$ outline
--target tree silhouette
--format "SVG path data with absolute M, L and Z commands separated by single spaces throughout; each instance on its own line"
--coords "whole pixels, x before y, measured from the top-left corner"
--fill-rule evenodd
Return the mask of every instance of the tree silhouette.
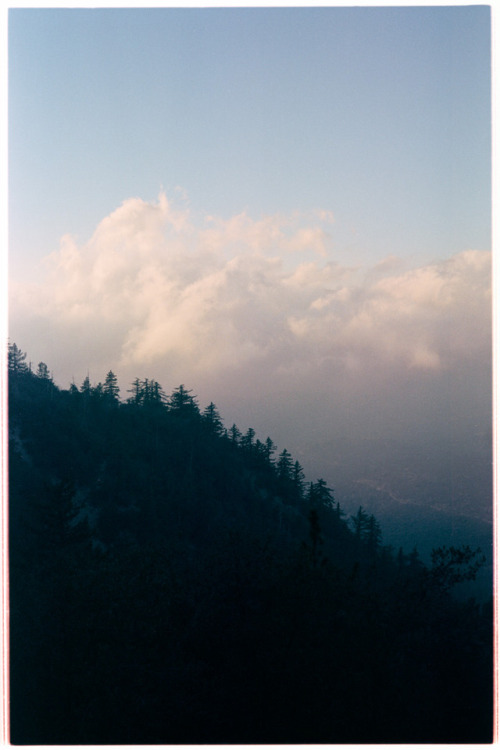
M 47 366 L 44 362 L 40 362 L 37 367 L 36 376 L 41 379 L 45 380 L 49 380 L 51 379 L 49 371 Z
M 116 375 L 110 370 L 107 374 L 105 380 L 103 388 L 103 392 L 105 396 L 110 402 L 117 403 L 119 398 L 119 391 L 120 391 Z
M 191 396 L 192 390 L 186 388 L 182 383 L 172 393 L 168 401 L 169 406 L 172 411 L 184 416 L 197 416 L 199 412 L 195 397 Z
M 224 426 L 221 418 L 217 408 L 213 402 L 209 402 L 211 403 L 204 409 L 202 416 L 202 420 L 204 424 L 208 427 L 210 431 L 219 436 L 223 434 L 224 430 Z
M 447 591 L 456 584 L 471 580 L 475 580 L 478 570 L 483 566 L 486 561 L 485 556 L 479 548 L 474 550 L 468 545 L 463 545 L 460 547 L 441 547 L 433 550 L 431 554 L 432 565 L 430 574 L 434 583 L 441 589 Z
M 8 371 L 10 375 L 15 377 L 28 372 L 29 369 L 26 363 L 26 359 L 27 355 L 21 351 L 15 343 L 8 345 Z

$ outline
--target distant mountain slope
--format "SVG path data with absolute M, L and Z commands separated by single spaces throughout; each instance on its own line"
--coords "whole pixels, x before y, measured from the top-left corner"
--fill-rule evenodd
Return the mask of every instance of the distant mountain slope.
M 366 495 L 362 488 L 372 489 L 377 494 L 382 493 L 402 503 L 407 502 L 419 504 L 450 515 L 465 516 L 488 523 L 492 523 L 493 479 L 492 433 L 479 435 L 473 440 L 458 433 L 449 435 L 440 441 L 439 436 L 422 434 L 402 436 L 399 440 L 385 438 L 382 434 L 375 437 L 363 437 L 359 435 L 360 429 L 352 438 L 345 431 L 337 436 L 335 425 L 327 444 L 331 459 L 331 470 L 326 476 L 343 495 L 359 490 L 360 496 Z M 312 465 L 316 465 L 314 458 L 320 450 L 320 446 L 312 441 L 302 447 L 313 458 Z

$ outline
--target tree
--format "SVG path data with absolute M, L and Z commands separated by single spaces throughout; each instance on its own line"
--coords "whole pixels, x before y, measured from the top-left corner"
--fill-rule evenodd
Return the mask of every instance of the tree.
M 464 581 L 475 580 L 478 571 L 484 564 L 487 561 L 480 548 L 474 550 L 468 545 L 463 545 L 459 547 L 442 547 L 432 550 L 431 557 L 432 565 L 430 573 L 433 581 L 441 590 L 448 590 L 455 585 Z
M 217 435 L 221 435 L 224 431 L 223 423 L 219 413 L 214 403 L 210 401 L 210 403 L 204 410 L 202 416 L 202 420 L 205 425 L 209 428 L 209 430 Z
M 195 397 L 191 396 L 192 390 L 187 388 L 182 384 L 172 391 L 172 393 L 169 399 L 169 406 L 172 412 L 176 412 L 184 416 L 192 416 L 200 414 L 196 402 Z
M 334 507 L 334 514 L 335 518 L 339 521 L 343 521 L 342 520 L 345 515 L 345 513 L 341 507 L 339 502 L 338 501 Z
M 239 445 L 239 444 L 241 437 L 241 433 L 237 426 L 233 422 L 233 424 L 229 431 L 229 437 L 232 445 L 234 446 Z
M 270 437 L 267 437 L 264 444 L 264 453 L 266 460 L 270 463 L 272 463 L 272 459 L 273 455 L 276 450 L 277 446 L 275 445 Z
M 367 513 L 363 510 L 362 506 L 360 506 L 356 515 L 355 516 L 351 516 L 351 520 L 353 527 L 356 539 L 359 543 L 365 540 L 366 538 L 369 527 L 369 517 Z
M 70 392 L 71 396 L 75 396 L 79 395 L 80 392 L 79 392 L 78 388 L 74 382 L 72 382 L 69 387 L 69 394 Z
M 21 351 L 15 343 L 8 345 L 8 371 L 10 376 L 17 376 L 28 372 L 28 367 L 25 362 L 27 355 Z
M 255 436 L 255 430 L 252 428 L 248 428 L 248 429 L 244 436 L 242 437 L 240 442 L 241 446 L 247 450 L 251 450 L 253 445 L 253 441 Z
M 254 451 L 256 455 L 266 460 L 265 448 L 265 444 L 264 444 L 259 440 L 261 439 L 256 439 L 254 446 Z
M 127 401 L 128 403 L 136 405 L 140 405 L 142 401 L 143 397 L 142 384 L 139 378 L 136 378 L 132 384 L 132 388 L 127 390 L 128 393 L 132 393 L 132 395 Z
M 98 400 L 101 399 L 104 394 L 104 389 L 103 385 L 100 381 L 98 384 L 91 389 L 91 394 L 94 398 Z
M 103 392 L 106 398 L 110 401 L 116 403 L 118 402 L 119 394 L 119 388 L 117 378 L 115 374 L 111 370 L 107 373 L 103 388 Z
M 161 385 L 155 380 L 151 380 L 149 384 L 149 389 L 147 402 L 155 406 L 164 406 L 166 401 L 166 397 L 163 389 Z
M 304 490 L 305 480 L 304 472 L 302 467 L 298 461 L 295 461 L 292 472 L 292 479 L 296 495 L 298 499 L 302 499 Z
M 292 477 L 292 472 L 293 462 L 291 454 L 285 449 L 279 454 L 277 465 L 278 480 L 290 480 Z
M 47 366 L 44 362 L 40 362 L 37 367 L 36 376 L 41 379 L 46 380 L 51 380 L 51 377 Z
M 331 508 L 333 503 L 333 495 L 331 490 L 324 479 L 320 478 L 315 483 L 311 483 L 310 486 L 308 496 L 309 503 L 316 508 L 326 507 L 327 508 Z
M 137 377 L 132 384 L 132 388 L 126 391 L 133 394 L 127 399 L 127 403 L 137 406 L 165 406 L 166 398 L 163 388 L 155 379 L 146 379 L 142 381 Z
M 88 397 L 91 395 L 92 389 L 90 381 L 89 375 L 87 374 L 80 388 L 80 391 L 84 396 Z

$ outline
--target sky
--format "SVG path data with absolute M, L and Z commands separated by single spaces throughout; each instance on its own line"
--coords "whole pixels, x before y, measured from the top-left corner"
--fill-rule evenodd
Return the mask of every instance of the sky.
M 491 185 L 490 18 L 487 6 L 127 9 L 10 9 L 9 23 L 9 335 L 35 364 L 45 360 L 59 385 L 103 380 L 109 368 L 117 374 L 123 398 L 134 377 L 155 377 L 168 393 L 182 382 L 197 394 L 202 406 L 214 400 L 228 426 L 253 427 L 261 440 L 269 436 L 300 460 L 311 480 L 321 475 L 334 484 L 339 474 L 364 480 L 385 455 L 399 455 L 393 476 L 418 472 L 439 454 L 445 485 L 465 454 L 477 468 L 491 462 Z M 449 506 L 481 517 L 492 498 L 479 491 L 475 509 L 450 491 Z M 408 446 L 404 460 L 393 446 Z

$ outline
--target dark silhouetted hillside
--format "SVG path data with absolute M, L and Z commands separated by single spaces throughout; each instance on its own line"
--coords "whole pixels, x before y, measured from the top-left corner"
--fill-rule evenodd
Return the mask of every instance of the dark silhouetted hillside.
M 11 737 L 13 744 L 483 743 L 492 741 L 492 604 L 456 600 L 452 589 L 463 580 L 474 579 L 483 554 L 469 545 L 437 548 L 426 566 L 415 551 L 384 547 L 383 530 L 375 517 L 360 508 L 348 518 L 324 480 L 306 481 L 300 464 L 269 438 L 261 441 L 253 429 L 226 428 L 214 404 L 203 407 L 183 384 L 167 396 L 158 382 L 137 379 L 121 397 L 116 377 L 109 371 L 104 383 L 57 388 L 43 363 L 31 373 L 24 354 L 13 344 L 9 349 L 10 570 L 11 654 Z

